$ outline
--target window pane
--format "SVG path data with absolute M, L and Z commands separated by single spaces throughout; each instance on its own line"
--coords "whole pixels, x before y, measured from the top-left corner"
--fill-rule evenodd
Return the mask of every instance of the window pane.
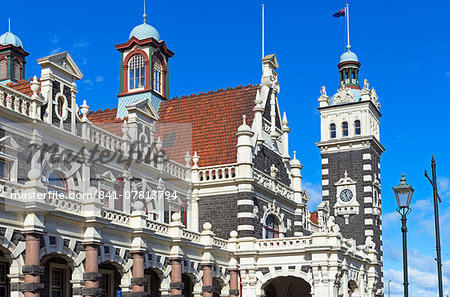
M 344 137 L 348 136 L 348 123 L 346 122 L 345 121 L 342 125 L 343 132 L 342 132 Z
M 0 178 L 7 179 L 9 179 L 9 165 L 4 159 L 0 159 Z
M 130 89 L 143 88 L 145 85 L 145 60 L 143 56 L 139 54 L 137 54 L 132 57 L 129 62 L 129 69 L 130 75 L 129 79 Z
M 7 282 L 7 268 L 6 263 L 0 263 L 0 284 L 6 284 Z

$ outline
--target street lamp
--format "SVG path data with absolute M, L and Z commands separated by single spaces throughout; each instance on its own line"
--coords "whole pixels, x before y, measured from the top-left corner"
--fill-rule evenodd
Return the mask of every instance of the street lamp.
M 404 286 L 404 297 L 408 297 L 408 278 L 407 255 L 407 238 L 406 215 L 411 211 L 410 204 L 414 190 L 412 187 L 407 184 L 406 179 L 403 172 L 401 177 L 399 186 L 393 187 L 393 189 L 398 205 L 397 210 L 401 216 L 402 227 L 401 228 L 402 233 L 403 249 L 403 258 Z

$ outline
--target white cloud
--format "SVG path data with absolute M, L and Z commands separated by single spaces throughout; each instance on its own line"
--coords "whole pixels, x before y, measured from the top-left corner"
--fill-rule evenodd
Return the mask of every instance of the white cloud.
M 400 220 L 400 216 L 397 211 L 393 211 L 395 212 L 386 213 L 382 215 L 383 224 L 383 228 L 390 228 L 390 227 L 398 224 Z
M 104 77 L 103 76 L 97 75 L 95 79 L 96 82 L 103 82 L 104 81 Z
M 51 43 L 54 44 L 58 43 L 59 41 L 59 39 L 57 35 L 55 34 L 53 35 L 52 35 L 51 39 Z
M 411 297 L 437 296 L 437 280 L 436 263 L 432 256 L 422 254 L 416 250 L 410 250 L 408 253 L 408 273 L 409 291 Z M 388 269 L 384 271 L 384 275 L 385 295 L 388 291 L 388 281 L 391 280 L 390 284 L 391 294 L 392 297 L 403 296 L 403 270 Z M 446 285 L 450 283 L 450 260 L 443 263 L 443 269 L 444 295 L 450 294 Z
M 55 48 L 48 54 L 51 55 L 52 55 L 60 52 L 61 50 L 61 48 L 57 47 L 59 48 Z
M 94 84 L 92 80 L 90 79 L 86 79 L 82 81 L 82 83 L 87 85 L 88 86 L 93 86 Z
M 450 196 L 450 179 L 446 177 L 439 177 L 438 180 L 438 190 L 441 197 L 441 198 Z
M 308 195 L 310 199 L 308 207 L 311 211 L 312 210 L 316 209 L 318 204 L 322 201 L 322 185 L 320 184 L 313 184 L 309 182 L 305 181 L 303 181 L 303 187 L 307 192 Z
M 86 41 L 80 41 L 76 43 L 73 46 L 76 48 L 82 48 L 87 46 L 91 44 L 90 43 Z

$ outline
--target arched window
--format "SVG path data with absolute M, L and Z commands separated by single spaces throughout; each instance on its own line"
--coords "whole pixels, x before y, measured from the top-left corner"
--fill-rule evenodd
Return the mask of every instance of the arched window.
M 128 65 L 129 71 L 129 89 L 131 90 L 136 89 L 140 89 L 145 87 L 145 58 L 141 54 L 137 54 L 132 57 L 131 58 Z
M 330 138 L 336 138 L 336 126 L 333 122 L 331 125 L 330 123 Z
M 51 191 L 55 192 L 59 195 L 60 194 L 67 195 L 67 182 L 66 180 L 60 173 L 56 172 L 52 172 L 49 177 L 48 180 L 48 190 Z
M 348 124 L 347 122 L 343 122 L 342 125 L 342 135 L 343 137 L 347 137 L 348 135 Z
M 266 237 L 264 238 L 278 238 L 279 236 L 279 227 L 278 220 L 273 215 L 269 215 L 266 219 Z
M 162 95 L 163 93 L 162 89 L 163 85 L 163 69 L 162 64 L 160 59 L 156 57 L 153 57 L 153 90 L 158 93 Z
M 360 135 L 361 133 L 361 125 L 359 120 L 356 120 L 354 124 L 355 128 L 355 135 Z

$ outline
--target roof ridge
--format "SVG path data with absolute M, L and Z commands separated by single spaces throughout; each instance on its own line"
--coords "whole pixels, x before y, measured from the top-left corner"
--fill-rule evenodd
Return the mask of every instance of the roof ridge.
M 94 111 L 90 111 L 89 114 L 99 113 L 101 112 L 105 112 L 117 110 L 117 108 L 106 108 L 102 109 L 99 109 Z
M 235 87 L 229 87 L 225 89 L 219 88 L 221 89 L 214 90 L 210 90 L 207 92 L 205 92 L 203 91 L 197 94 L 194 93 L 189 95 L 182 95 L 181 97 L 177 97 L 177 96 L 170 98 L 173 100 L 181 99 L 185 98 L 189 98 L 201 96 L 223 92 L 232 90 L 236 90 L 253 87 L 257 87 L 261 85 L 259 84 L 249 84 L 245 86 L 239 85 Z

